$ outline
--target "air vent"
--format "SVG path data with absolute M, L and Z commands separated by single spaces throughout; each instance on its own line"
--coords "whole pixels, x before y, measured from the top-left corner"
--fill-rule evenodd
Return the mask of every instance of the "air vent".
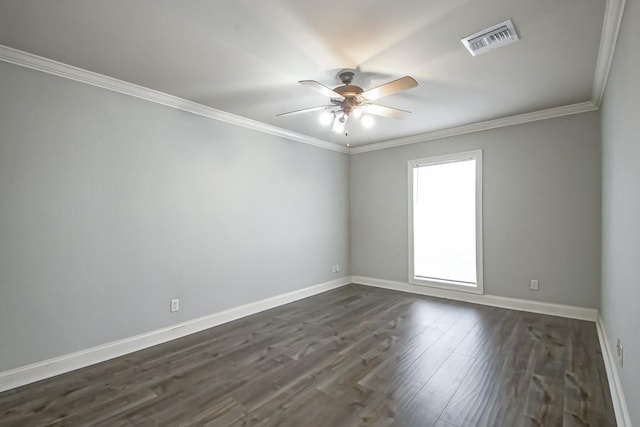
M 506 45 L 518 41 L 519 39 L 511 20 L 506 21 L 495 25 L 471 35 L 461 40 L 463 44 L 471 54 L 473 57 L 483 53 Z

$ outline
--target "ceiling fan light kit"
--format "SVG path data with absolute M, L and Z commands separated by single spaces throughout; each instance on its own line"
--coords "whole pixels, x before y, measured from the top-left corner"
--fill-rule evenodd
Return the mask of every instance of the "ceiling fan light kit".
M 325 109 L 320 113 L 319 117 L 319 121 L 322 126 L 328 126 L 333 122 L 334 118 L 334 114 L 330 111 L 327 109 Z
M 337 76 L 344 85 L 331 89 L 316 81 L 310 80 L 303 80 L 298 82 L 325 96 L 329 97 L 331 104 L 327 105 L 302 109 L 279 114 L 277 116 L 293 115 L 315 111 L 322 110 L 319 119 L 321 124 L 327 126 L 331 123 L 333 132 L 348 135 L 346 128 L 349 117 L 359 118 L 364 128 L 372 128 L 374 121 L 371 115 L 376 115 L 389 118 L 401 119 L 411 112 L 408 111 L 372 103 L 371 101 L 403 91 L 418 86 L 417 81 L 411 77 L 406 76 L 366 91 L 361 87 L 351 84 L 355 75 L 352 70 L 343 70 Z
M 368 129 L 372 128 L 375 122 L 374 121 L 373 117 L 372 117 L 368 115 L 367 116 L 363 116 L 361 120 L 362 126 L 367 129 Z
M 348 114 L 347 114 L 343 111 L 339 111 L 334 113 L 334 118 L 332 127 L 332 131 L 336 133 L 341 133 L 345 132 L 346 128 L 346 123 L 348 118 Z

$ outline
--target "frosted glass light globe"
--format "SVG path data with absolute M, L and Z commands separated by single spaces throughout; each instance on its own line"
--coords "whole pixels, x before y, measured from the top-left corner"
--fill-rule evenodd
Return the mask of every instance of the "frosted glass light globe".
M 328 110 L 324 110 L 320 113 L 319 117 L 319 121 L 322 126 L 327 126 L 331 124 L 333 120 L 333 114 Z

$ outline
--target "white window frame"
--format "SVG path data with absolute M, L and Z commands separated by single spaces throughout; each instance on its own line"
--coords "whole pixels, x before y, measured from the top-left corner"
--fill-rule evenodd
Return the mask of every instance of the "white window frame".
M 413 160 L 408 161 L 408 218 L 409 240 L 409 284 L 480 294 L 484 294 L 483 277 L 483 247 L 482 214 L 482 150 L 475 150 L 466 152 L 456 153 Z M 476 168 L 476 191 L 475 195 L 476 201 L 476 286 L 463 285 L 453 281 L 431 279 L 427 280 L 416 278 L 414 267 L 414 220 L 413 215 L 414 179 L 413 172 L 416 167 L 461 161 L 475 160 Z

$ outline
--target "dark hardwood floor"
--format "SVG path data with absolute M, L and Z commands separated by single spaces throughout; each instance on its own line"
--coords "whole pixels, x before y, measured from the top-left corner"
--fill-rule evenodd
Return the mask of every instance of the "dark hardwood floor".
M 594 323 L 450 301 L 354 285 L 344 287 L 113 360 L 0 394 L 0 426 L 130 426 L 134 425 L 289 426 L 612 426 L 616 424 Z

